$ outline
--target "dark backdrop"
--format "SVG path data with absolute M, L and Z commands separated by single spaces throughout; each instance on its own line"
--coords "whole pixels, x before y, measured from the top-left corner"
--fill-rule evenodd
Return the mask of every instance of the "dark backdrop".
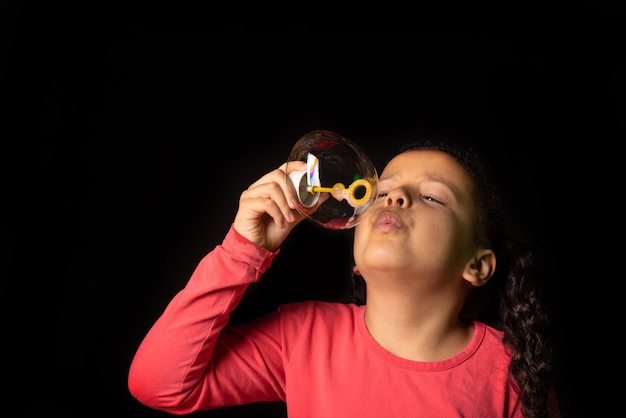
M 594 384 L 580 377 L 594 369 L 578 358 L 580 324 L 571 324 L 585 292 L 575 286 L 573 241 L 590 227 L 582 219 L 572 222 L 579 205 L 589 203 L 580 184 L 589 174 L 586 148 L 624 138 L 624 61 L 617 16 L 606 14 L 602 31 L 567 30 L 554 34 L 544 25 L 532 33 L 491 36 L 422 36 L 330 33 L 318 25 L 291 26 L 281 34 L 248 33 L 246 25 L 185 26 L 183 21 L 159 28 L 105 11 L 90 10 L 82 19 L 73 20 L 57 9 L 28 10 L 22 3 L 11 3 L 4 8 L 1 79 L 3 105 L 2 151 L 5 218 L 3 225 L 5 344 L 12 352 L 5 360 L 15 377 L 9 383 L 11 400 L 22 412 L 17 416 L 42 416 L 46 414 L 150 417 L 167 416 L 140 405 L 128 394 L 125 377 L 135 348 L 170 298 L 183 286 L 199 259 L 221 241 L 234 217 L 240 192 L 260 176 L 285 161 L 297 138 L 314 129 L 333 129 L 361 145 L 379 167 L 400 144 L 415 137 L 437 134 L 462 136 L 490 155 L 505 188 L 507 209 L 514 231 L 536 245 L 548 261 L 551 274 L 549 286 L 561 350 L 559 387 L 565 416 L 578 416 L 580 401 Z M 278 303 L 308 298 L 341 299 L 347 290 L 346 275 L 351 264 L 350 231 L 327 231 L 305 221 L 296 230 L 262 282 L 252 287 L 233 317 L 239 322 L 275 308 Z M 231 408 L 198 414 L 206 417 L 284 415 L 282 404 Z

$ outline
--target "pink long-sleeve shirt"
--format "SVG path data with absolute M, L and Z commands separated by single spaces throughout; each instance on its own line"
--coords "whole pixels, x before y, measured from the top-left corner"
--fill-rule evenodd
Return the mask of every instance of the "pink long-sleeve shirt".
M 130 367 L 128 385 L 133 396 L 148 407 L 177 414 L 247 403 L 285 401 L 289 417 L 305 417 L 522 417 L 519 399 L 508 376 L 509 357 L 502 342 L 502 332 L 475 321 L 474 337 L 463 351 L 446 360 L 434 362 L 417 362 L 397 357 L 380 346 L 369 333 L 364 320 L 365 306 L 318 301 L 284 304 L 277 311 L 245 325 L 232 326 L 228 324 L 229 314 L 241 299 L 248 285 L 258 280 L 278 253 L 268 251 L 246 240 L 231 227 L 223 242 L 202 259 L 186 285 L 171 301 L 140 344 Z

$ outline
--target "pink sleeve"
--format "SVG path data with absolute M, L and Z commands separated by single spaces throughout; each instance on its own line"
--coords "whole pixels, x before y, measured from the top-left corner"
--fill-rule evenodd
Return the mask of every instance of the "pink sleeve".
M 128 385 L 131 394 L 142 403 L 152 408 L 178 414 L 224 406 L 266 400 L 279 400 L 280 385 L 273 376 L 280 373 L 281 367 L 275 359 L 280 357 L 280 348 L 277 344 L 279 328 L 278 321 L 267 323 L 265 331 L 259 332 L 244 326 L 222 332 L 228 323 L 230 313 L 240 301 L 249 284 L 259 280 L 262 273 L 267 269 L 278 252 L 270 252 L 243 238 L 231 227 L 223 242 L 201 260 L 184 289 L 177 293 L 147 334 L 135 354 L 129 370 Z

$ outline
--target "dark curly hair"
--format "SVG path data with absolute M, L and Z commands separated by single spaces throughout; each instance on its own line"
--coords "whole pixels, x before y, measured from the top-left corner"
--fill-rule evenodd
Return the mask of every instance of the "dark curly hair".
M 554 344 L 550 338 L 548 309 L 545 300 L 545 288 L 542 280 L 544 270 L 538 257 L 527 243 L 508 233 L 503 210 L 496 188 L 485 161 L 475 150 L 463 143 L 439 139 L 428 139 L 403 145 L 397 154 L 412 150 L 433 150 L 445 152 L 454 158 L 472 178 L 474 186 L 474 200 L 477 211 L 476 245 L 494 250 L 498 261 L 495 275 L 483 286 L 473 288 L 460 315 L 482 321 L 504 332 L 503 342 L 511 351 L 510 375 L 517 383 L 525 417 L 530 418 L 548 417 L 548 394 L 553 385 Z M 353 302 L 361 305 L 365 303 L 366 287 L 363 278 L 352 273 Z

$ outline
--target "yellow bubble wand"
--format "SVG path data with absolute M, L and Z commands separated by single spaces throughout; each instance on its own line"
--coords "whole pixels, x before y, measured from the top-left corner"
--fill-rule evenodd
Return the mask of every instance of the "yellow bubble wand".
M 368 180 L 361 178 L 353 181 L 347 189 L 343 183 L 337 183 L 332 187 L 323 187 L 314 184 L 319 182 L 319 159 L 310 153 L 307 160 L 308 184 L 307 191 L 312 194 L 325 192 L 330 194 L 338 201 L 346 199 L 350 206 L 357 208 L 366 204 L 371 196 L 372 192 L 372 188 L 371 184 Z M 361 197 L 357 197 L 357 192 L 362 192 Z

